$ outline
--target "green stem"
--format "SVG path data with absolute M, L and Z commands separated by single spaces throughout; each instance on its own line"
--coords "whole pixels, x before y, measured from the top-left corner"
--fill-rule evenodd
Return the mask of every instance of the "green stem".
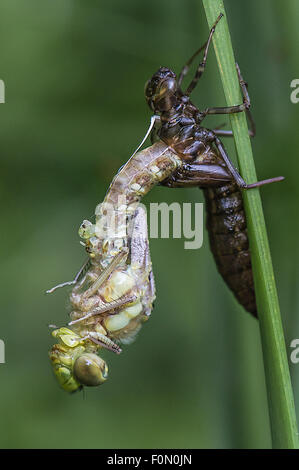
M 262 205 L 258 188 L 244 191 L 244 201 L 247 219 L 256 295 L 263 353 L 269 409 L 273 448 L 299 448 L 298 434 L 292 387 L 290 377 L 279 306 Z M 225 15 L 216 27 L 216 31 L 213 37 L 213 42 L 226 100 L 228 106 L 239 104 L 242 100 L 235 66 L 235 62 L 227 20 L 222 0 L 202 0 L 210 28 L 221 12 Z M 241 174 L 248 184 L 257 180 L 245 113 L 230 115 Z

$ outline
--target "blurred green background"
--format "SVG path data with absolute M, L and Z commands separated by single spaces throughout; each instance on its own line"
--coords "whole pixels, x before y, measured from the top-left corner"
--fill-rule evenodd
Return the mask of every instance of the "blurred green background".
M 118 357 L 108 352 L 105 356 L 110 368 L 110 380 L 100 389 L 87 389 L 85 394 L 68 395 L 58 388 L 49 364 L 47 352 L 53 342 L 47 324 L 65 325 L 68 317 L 67 290 L 46 297 L 46 289 L 73 276 L 86 257 L 76 232 L 81 221 L 92 216 L 96 204 L 101 201 L 114 174 L 130 155 L 143 136 L 150 117 L 143 95 L 144 82 L 163 64 L 178 71 L 186 60 L 207 38 L 208 30 L 201 1 L 153 0 L 149 2 L 112 0 L 108 2 L 69 0 L 2 0 L 0 6 L 0 77 L 6 84 L 6 103 L 0 105 L 1 179 L 1 300 L 0 337 L 5 341 L 6 363 L 0 365 L 0 447 L 46 448 L 258 448 L 271 446 L 258 323 L 239 307 L 216 271 L 205 232 L 203 246 L 199 251 L 184 250 L 183 240 L 151 240 L 151 250 L 157 289 L 157 301 L 150 321 L 143 328 L 136 341 Z M 226 6 L 236 57 L 248 82 L 257 129 L 253 147 L 259 179 L 283 174 L 287 178 L 284 183 L 266 187 L 262 193 L 289 355 L 291 339 L 299 338 L 298 249 L 298 126 L 299 106 L 290 102 L 290 81 L 299 77 L 298 44 L 298 0 L 226 0 Z M 225 104 L 214 54 L 212 49 L 206 72 L 193 96 L 194 101 L 200 108 Z M 171 190 L 157 186 L 146 198 L 146 202 L 202 201 L 202 193 L 196 189 Z M 296 404 L 299 412 L 299 365 L 290 364 Z M 223 123 L 223 117 L 206 119 L 205 126 Z M 233 144 L 226 141 L 232 157 L 234 153 Z

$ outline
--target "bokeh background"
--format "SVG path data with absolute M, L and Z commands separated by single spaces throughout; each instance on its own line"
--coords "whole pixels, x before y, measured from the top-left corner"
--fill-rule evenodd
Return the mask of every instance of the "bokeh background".
M 184 250 L 183 240 L 150 240 L 157 290 L 157 301 L 150 321 L 144 326 L 137 340 L 120 355 L 104 354 L 110 366 L 110 380 L 100 389 L 87 389 L 85 394 L 69 396 L 58 387 L 49 365 L 47 352 L 53 342 L 47 324 L 65 325 L 67 321 L 67 290 L 46 297 L 45 290 L 55 284 L 72 278 L 86 257 L 76 232 L 81 221 L 92 216 L 96 204 L 101 201 L 114 174 L 128 158 L 143 136 L 150 117 L 143 95 L 144 83 L 160 65 L 167 65 L 177 71 L 198 46 L 206 40 L 208 31 L 201 1 L 131 0 L 90 1 L 68 0 L 2 0 L 0 7 L 0 77 L 6 84 L 6 103 L 0 105 L 1 170 L 0 175 L 1 212 L 1 298 L 0 337 L 5 341 L 6 363 L 0 365 L 0 447 L 18 448 L 257 448 L 270 446 L 269 424 L 258 323 L 238 306 L 217 272 L 204 232 L 204 246 L 198 251 Z M 286 182 L 263 189 L 262 194 L 278 288 L 288 351 L 291 339 L 299 338 L 298 249 L 298 128 L 299 106 L 290 102 L 290 81 L 299 77 L 298 30 L 299 5 L 297 0 L 226 0 L 226 6 L 236 57 L 248 83 L 258 132 L 253 147 L 259 179 L 285 174 Z M 206 72 L 192 98 L 199 107 L 225 104 L 214 54 L 212 49 Z M 146 202 L 202 202 L 202 193 L 197 189 L 171 190 L 157 186 L 146 198 Z M 299 365 L 290 365 L 296 403 L 299 413 Z M 225 117 L 206 119 L 206 126 L 222 123 Z M 230 154 L 234 155 L 234 145 L 226 141 Z

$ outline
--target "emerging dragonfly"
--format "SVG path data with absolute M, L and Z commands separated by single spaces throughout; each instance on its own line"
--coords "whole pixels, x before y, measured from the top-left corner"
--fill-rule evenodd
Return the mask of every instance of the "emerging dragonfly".
M 49 291 L 65 285 L 74 285 L 70 298 L 73 309 L 68 327 L 56 329 L 52 334 L 58 340 L 49 353 L 56 377 L 66 391 L 73 392 L 85 386 L 95 386 L 105 382 L 108 375 L 107 363 L 96 354 L 102 347 L 120 353 L 121 349 L 118 343 L 126 344 L 133 341 L 142 324 L 150 315 L 155 297 L 154 282 L 150 258 L 145 214 L 138 205 L 142 197 L 150 191 L 155 184 L 162 183 L 169 187 L 196 186 L 204 188 L 208 212 L 208 224 L 211 246 L 220 272 L 242 305 L 251 313 L 256 314 L 256 310 L 250 257 L 241 189 L 248 189 L 284 179 L 279 177 L 247 185 L 232 164 L 219 137 L 232 135 L 231 131 L 216 130 L 212 131 L 201 126 L 203 118 L 210 114 L 225 114 L 246 111 L 253 126 L 249 134 L 254 135 L 254 126 L 249 110 L 250 102 L 245 83 L 238 68 L 239 80 L 243 95 L 243 104 L 222 108 L 209 108 L 200 112 L 191 102 L 189 96 L 204 71 L 210 42 L 216 26 L 222 15 L 220 14 L 210 32 L 208 40 L 190 59 L 178 77 L 168 68 L 161 67 L 147 83 L 145 93 L 148 104 L 155 113 L 149 129 L 138 150 L 151 132 L 152 139 L 159 138 L 151 147 L 135 153 L 121 169 L 111 183 L 103 203 L 96 207 L 96 224 L 84 220 L 79 231 L 90 258 L 73 281 L 59 285 Z M 192 61 L 204 49 L 204 57 L 185 93 L 181 89 L 181 83 Z
M 48 291 L 52 292 L 57 288 L 66 285 L 74 285 L 70 297 L 70 301 L 73 309 L 68 326 L 54 330 L 52 334 L 59 342 L 53 346 L 49 354 L 57 378 L 61 386 L 68 392 L 73 392 L 85 386 L 95 386 L 104 383 L 108 376 L 108 368 L 106 362 L 96 354 L 102 347 L 119 354 L 121 349 L 118 343 L 128 344 L 133 341 L 142 324 L 150 316 L 155 295 L 155 290 L 148 243 L 146 216 L 145 212 L 138 204 L 140 200 L 153 186 L 169 176 L 181 165 L 180 159 L 164 143 L 159 142 L 146 149 L 135 154 L 122 168 L 112 182 L 103 203 L 96 207 L 96 224 L 84 220 L 79 231 L 89 254 L 89 259 L 73 281 L 59 285 Z

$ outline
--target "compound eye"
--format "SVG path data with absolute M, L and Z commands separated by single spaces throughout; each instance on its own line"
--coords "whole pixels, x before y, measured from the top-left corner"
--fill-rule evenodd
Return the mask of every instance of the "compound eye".
M 73 372 L 75 377 L 77 381 L 86 386 L 97 386 L 104 383 L 108 377 L 108 367 L 105 361 L 95 354 L 91 353 L 85 353 L 78 357 L 75 362 Z
M 175 93 L 177 89 L 177 83 L 175 78 L 169 78 L 162 82 L 162 83 L 159 90 L 159 97 L 164 97 L 165 94 L 169 94 L 171 95 Z

